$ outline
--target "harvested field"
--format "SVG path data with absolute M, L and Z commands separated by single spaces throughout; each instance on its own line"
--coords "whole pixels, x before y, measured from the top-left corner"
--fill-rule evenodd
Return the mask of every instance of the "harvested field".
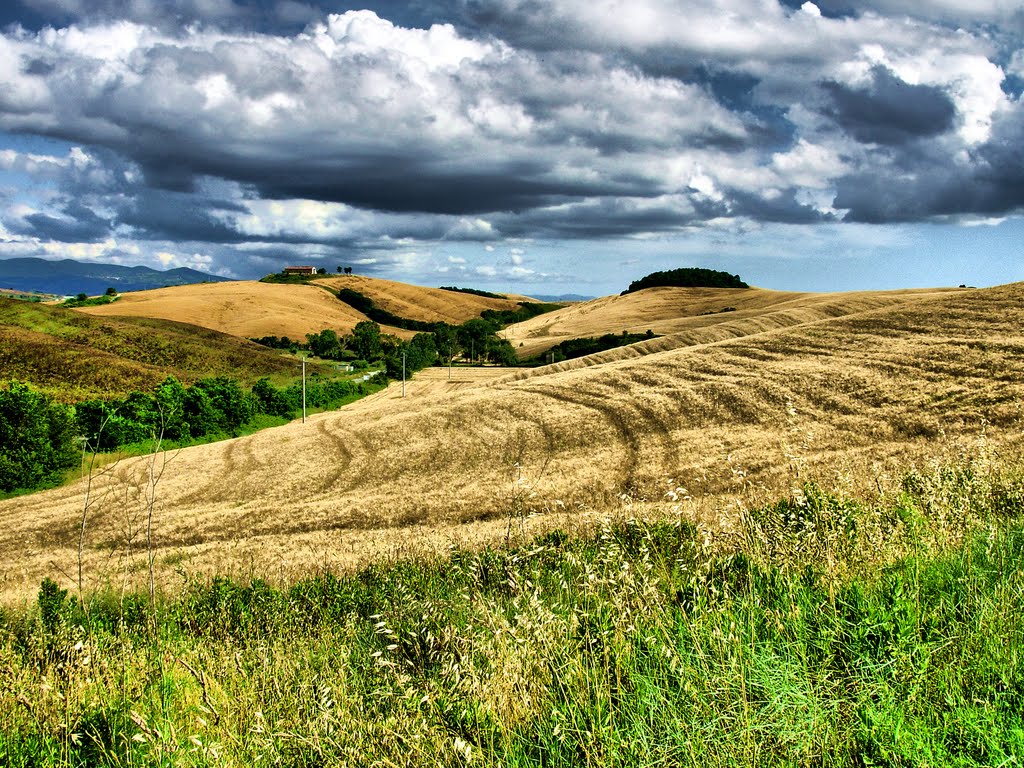
M 249 281 L 234 282 L 198 284 L 127 293 L 113 304 L 83 308 L 79 311 L 92 315 L 158 318 L 186 322 L 238 336 L 250 338 L 274 335 L 303 340 L 306 334 L 328 329 L 348 334 L 357 323 L 368 318 L 314 284 L 272 284 Z M 405 337 L 413 335 L 404 330 L 383 326 L 382 331 Z
M 301 340 L 308 334 L 329 328 L 341 333 L 348 333 L 367 316 L 334 297 L 339 288 L 346 287 L 366 295 L 379 307 L 400 317 L 427 322 L 447 322 L 455 325 L 478 316 L 486 309 L 504 310 L 518 307 L 517 299 L 496 299 L 360 276 L 323 277 L 300 284 L 278 284 L 247 281 L 182 286 L 123 294 L 116 303 L 78 310 L 93 315 L 156 318 L 186 322 L 242 337 L 283 336 Z M 384 325 L 381 330 L 407 339 L 415 333 Z
M 524 297 L 510 297 L 506 299 L 494 299 L 473 294 L 416 286 L 404 283 L 355 275 L 318 278 L 309 285 L 324 286 L 336 292 L 342 288 L 348 288 L 369 297 L 380 308 L 400 317 L 425 322 L 446 322 L 455 326 L 478 316 L 486 309 L 499 310 L 516 309 L 520 301 L 530 301 Z
M 628 332 L 641 334 L 651 330 L 660 336 L 680 336 L 666 341 L 658 340 L 640 345 L 643 350 L 656 350 L 743 335 L 904 302 L 909 298 L 922 298 L 946 291 L 940 290 L 913 290 L 878 292 L 820 293 L 797 293 L 756 289 L 685 288 L 657 287 L 621 296 L 610 296 L 575 304 L 508 327 L 501 333 L 517 350 L 521 358 L 532 357 L 567 339 Z
M 738 325 L 723 337 L 567 370 L 541 369 L 522 381 L 487 368 L 477 381 L 447 384 L 445 368 L 419 374 L 402 400 L 393 388 L 348 408 L 243 438 L 154 457 L 160 475 L 155 487 L 148 481 L 152 460 L 125 460 L 93 483 L 87 520 L 86 571 L 91 580 L 121 579 L 123 558 L 138 557 L 147 498 L 154 498 L 154 543 L 163 575 L 172 579 L 175 566 L 224 573 L 296 574 L 417 548 L 434 548 L 500 537 L 531 514 L 530 525 L 584 525 L 597 514 L 666 514 L 665 490 L 680 484 L 690 492 L 683 514 L 705 526 L 730 529 L 739 505 L 781 495 L 809 476 L 841 489 L 876 493 L 912 462 L 924 463 L 944 452 L 1019 450 L 1024 397 L 1024 283 L 994 289 L 860 298 L 860 309 L 844 297 L 838 309 L 823 299 L 807 323 L 750 322 L 746 336 Z M 86 487 L 81 484 L 0 502 L 0 594 L 8 600 L 33 594 L 43 576 L 74 572 Z

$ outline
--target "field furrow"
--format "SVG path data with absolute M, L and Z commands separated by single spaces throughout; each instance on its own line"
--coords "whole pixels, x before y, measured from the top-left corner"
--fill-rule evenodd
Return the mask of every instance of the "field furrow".
M 526 377 L 501 369 L 452 369 L 436 368 L 418 373 L 401 395 L 401 383 L 343 409 L 229 442 L 199 446 L 171 455 L 154 494 L 146 457 L 124 461 L 93 482 L 84 556 L 91 579 L 109 578 L 129 550 L 139 553 L 138 528 L 153 498 L 154 544 L 168 573 L 183 559 L 197 570 L 252 569 L 280 573 L 351 564 L 396 551 L 501 538 L 512 521 L 530 520 L 529 525 L 584 523 L 595 515 L 621 511 L 625 493 L 634 512 L 664 513 L 664 493 L 671 483 L 685 486 L 693 497 L 685 513 L 703 524 L 729 528 L 739 505 L 780 495 L 807 476 L 868 491 L 899 468 L 978 443 L 1013 451 L 1020 442 L 1024 378 L 1024 286 L 921 295 L 897 302 L 860 300 L 859 310 L 830 318 L 812 312 L 809 322 L 576 367 L 550 366 Z M 85 487 L 79 484 L 0 503 L 1 594 L 30 594 L 44 574 L 74 571 Z

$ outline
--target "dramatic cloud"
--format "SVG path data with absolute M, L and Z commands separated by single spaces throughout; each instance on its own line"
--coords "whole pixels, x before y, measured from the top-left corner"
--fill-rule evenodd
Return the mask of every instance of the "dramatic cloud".
M 931 86 L 907 84 L 882 67 L 876 67 L 872 72 L 872 81 L 867 88 L 850 88 L 838 83 L 825 83 L 825 88 L 833 98 L 834 108 L 832 114 L 839 126 L 862 142 L 896 145 L 920 138 L 935 136 L 946 132 L 953 126 L 955 108 L 951 100 L 941 89 Z
M 817 225 L 827 222 L 929 222 L 1015 215 L 1022 209 L 1021 102 L 1015 81 L 1022 77 L 1021 5 L 1016 2 L 778 2 L 774 0 L 637 0 L 626 7 L 610 0 L 477 0 L 368 3 L 362 10 L 325 2 L 205 0 L 25 0 L 0 40 L 0 142 L 0 185 L 9 201 L 0 223 L 10 241 L 140 249 L 163 262 L 174 243 L 238 275 L 292 258 L 364 258 L 374 265 L 429 261 L 423 254 L 448 244 L 539 239 L 555 241 L 681 236 L 726 223 Z M 445 269 L 460 265 L 442 254 L 431 263 Z M 251 266 L 228 267 L 230 253 Z

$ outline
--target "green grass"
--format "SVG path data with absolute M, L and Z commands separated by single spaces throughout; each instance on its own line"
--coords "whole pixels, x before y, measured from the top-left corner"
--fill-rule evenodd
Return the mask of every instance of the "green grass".
M 147 391 L 171 374 L 187 384 L 206 376 L 227 375 L 250 385 L 265 375 L 276 383 L 295 377 L 298 361 L 234 336 L 183 323 L 142 318 L 97 317 L 62 308 L 0 298 L 0 380 L 14 379 L 25 381 L 66 403 L 85 399 L 122 396 L 133 390 Z M 332 370 L 323 365 L 324 374 Z
M 4 612 L 0 621 L 0 762 L 8 766 L 247 765 L 332 766 L 352 765 L 671 766 L 1021 765 L 1024 737 L 1024 482 L 976 463 L 910 473 L 899 492 L 869 502 L 841 497 L 808 484 L 791 498 L 746 513 L 742 536 L 710 540 L 684 522 L 611 521 L 591 535 L 571 537 L 557 531 L 513 547 L 453 552 L 446 559 L 384 562 L 351 574 L 329 574 L 277 588 L 255 578 L 247 581 L 186 579 L 180 593 L 158 597 L 113 591 L 85 596 L 85 604 L 45 582 L 34 606 Z
M 48 294 L 33 292 L 0 291 L 0 297 L 29 302 L 33 303 L 44 302 L 56 301 L 59 297 L 53 294 Z
M 95 306 L 102 306 L 116 302 L 121 297 L 116 295 L 103 295 L 91 297 L 87 297 L 83 299 L 75 298 L 66 299 L 62 302 L 61 306 L 65 308 L 77 308 Z

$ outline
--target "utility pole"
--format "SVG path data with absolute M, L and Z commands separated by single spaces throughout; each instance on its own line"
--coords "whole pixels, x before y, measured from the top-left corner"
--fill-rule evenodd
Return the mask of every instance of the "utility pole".
M 449 344 L 449 357 L 448 376 L 448 380 L 451 382 L 453 353 L 451 344 Z
M 403 347 L 402 356 L 402 397 L 404 398 L 406 395 L 406 355 L 407 351 Z
M 302 355 L 301 360 L 302 358 L 302 423 L 304 424 L 306 420 L 306 356 Z

